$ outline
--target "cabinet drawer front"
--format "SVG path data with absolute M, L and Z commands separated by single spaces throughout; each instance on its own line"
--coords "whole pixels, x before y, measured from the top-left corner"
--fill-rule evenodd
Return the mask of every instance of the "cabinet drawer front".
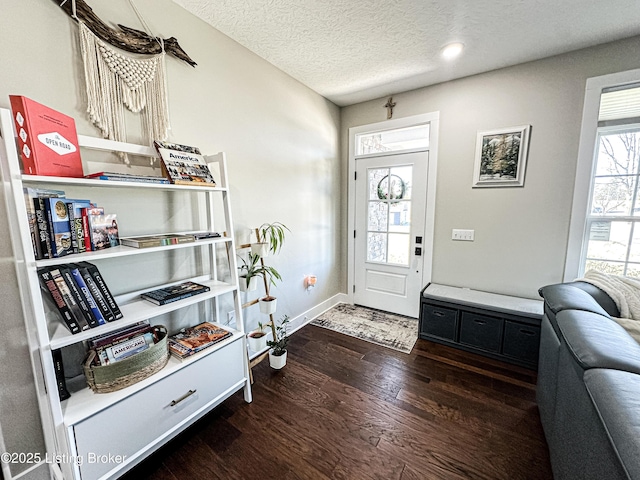
M 462 312 L 461 326 L 460 331 L 460 342 L 472 346 L 485 350 L 499 353 L 501 347 L 503 323 L 502 319 L 474 313 L 468 312 Z
M 83 464 L 80 468 L 83 479 L 97 479 L 112 469 L 118 467 L 116 463 L 89 462 L 97 455 L 119 455 L 126 456 L 125 461 L 130 459 L 138 452 L 164 436 L 182 422 L 215 399 L 225 391 L 243 379 L 242 350 L 242 341 L 236 341 L 196 361 L 162 380 L 85 420 L 73 427 L 77 452 L 84 460 Z
M 540 327 L 520 323 L 507 320 L 505 321 L 504 340 L 503 353 L 511 357 L 533 364 L 537 364 L 540 338 Z
M 426 334 L 453 341 L 456 341 L 458 320 L 457 319 L 457 310 L 428 304 L 423 304 L 421 310 L 420 329 L 420 333 Z

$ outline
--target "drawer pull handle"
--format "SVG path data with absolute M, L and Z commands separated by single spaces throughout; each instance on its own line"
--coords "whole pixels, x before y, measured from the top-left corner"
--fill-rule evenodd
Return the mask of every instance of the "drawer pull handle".
M 536 333 L 532 331 L 521 329 L 520 332 L 521 333 L 525 335 L 534 336 Z
M 436 316 L 441 317 L 445 316 L 445 313 L 441 311 L 434 310 L 433 313 Z
M 485 325 L 486 323 L 486 322 L 481 320 L 475 319 L 474 318 L 474 322 L 477 324 L 481 325 Z
M 171 402 L 170 405 L 172 407 L 178 404 L 186 399 L 196 393 L 197 390 L 189 390 L 188 392 L 179 398 Z

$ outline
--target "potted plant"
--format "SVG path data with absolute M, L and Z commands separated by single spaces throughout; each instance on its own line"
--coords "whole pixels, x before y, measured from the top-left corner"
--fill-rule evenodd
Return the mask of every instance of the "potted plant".
M 261 313 L 266 314 L 272 314 L 276 312 L 277 298 L 269 294 L 259 299 L 259 304 Z M 262 276 L 266 279 L 268 283 L 275 286 L 277 280 L 282 280 L 282 277 L 274 267 L 264 265 L 259 268 L 258 275 Z
M 273 223 L 265 223 L 258 228 L 262 242 L 268 243 L 270 252 L 276 254 L 280 250 L 285 239 L 285 231 L 291 231 L 285 225 L 280 222 L 275 222 Z
M 287 351 L 287 346 L 289 339 L 287 335 L 287 325 L 289 322 L 289 318 L 286 314 L 275 328 L 273 340 L 268 341 L 267 344 L 270 348 L 269 353 L 269 362 L 271 367 L 275 369 L 281 369 L 286 365 Z
M 269 250 L 269 245 L 267 242 L 264 241 L 260 242 L 250 243 L 251 253 L 252 253 L 264 258 L 264 257 L 268 256 Z
M 267 348 L 267 334 L 264 329 L 264 325 L 260 322 L 258 322 L 258 329 L 254 330 L 247 335 L 248 344 L 250 349 L 254 352 L 260 352 Z
M 241 291 L 254 291 L 257 287 L 258 278 L 261 274 L 262 267 L 259 263 L 261 256 L 250 253 L 249 252 L 247 261 L 243 257 L 239 257 L 243 264 L 237 268 L 241 271 L 239 278 L 239 286 Z

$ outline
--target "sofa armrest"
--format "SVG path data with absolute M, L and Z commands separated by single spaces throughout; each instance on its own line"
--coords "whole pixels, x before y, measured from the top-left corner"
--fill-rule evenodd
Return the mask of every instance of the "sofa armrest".
M 593 369 L 585 372 L 584 378 L 587 391 L 608 435 L 612 445 L 619 459 L 629 478 L 640 478 L 640 427 L 640 417 L 638 413 L 640 409 L 640 378 L 637 374 L 615 370 L 599 369 Z
M 593 368 L 606 368 L 626 371 L 640 374 L 640 345 L 619 325 L 613 320 L 591 312 L 572 310 L 564 310 L 557 314 L 556 319 L 563 341 L 578 364 L 585 370 Z

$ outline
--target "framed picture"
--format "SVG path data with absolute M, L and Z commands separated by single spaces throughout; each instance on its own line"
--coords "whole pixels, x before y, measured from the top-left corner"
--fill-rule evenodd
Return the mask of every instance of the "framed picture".
M 528 148 L 529 137 L 531 125 L 511 127 L 492 131 L 478 132 L 477 139 L 474 170 L 473 187 L 520 187 L 524 185 L 524 180 Z

